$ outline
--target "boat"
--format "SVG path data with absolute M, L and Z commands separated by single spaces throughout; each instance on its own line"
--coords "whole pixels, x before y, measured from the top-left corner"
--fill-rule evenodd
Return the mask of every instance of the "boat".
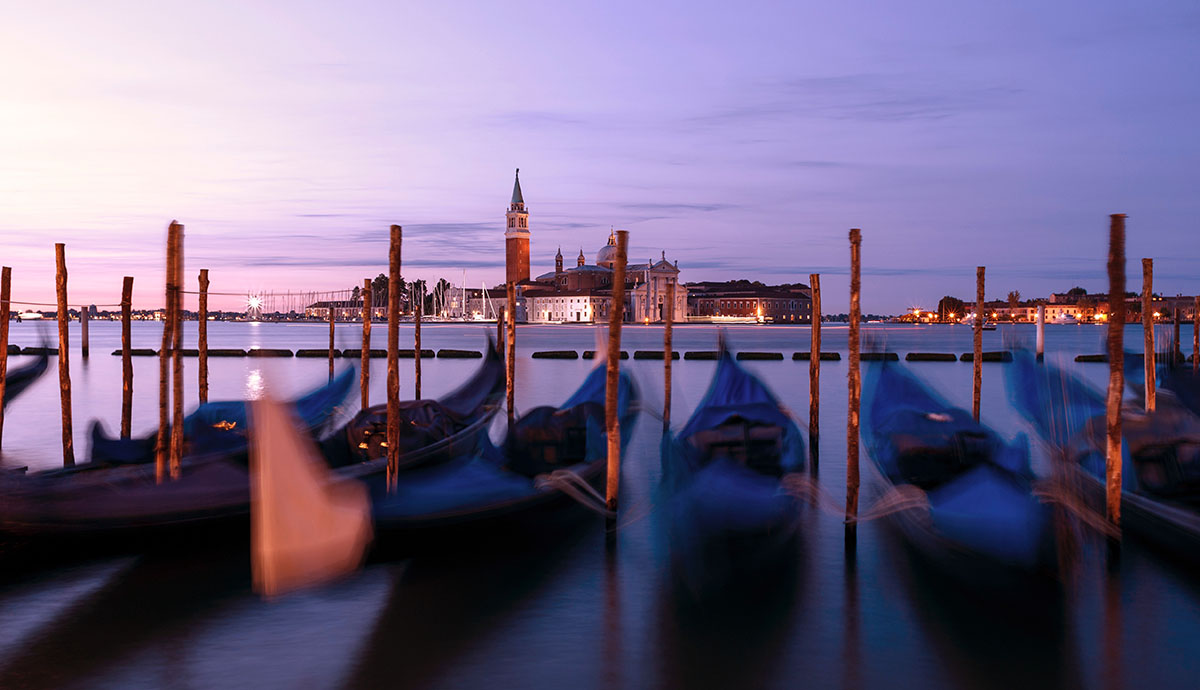
M 544 406 L 532 409 L 515 421 L 511 432 L 499 446 L 482 433 L 478 450 L 435 465 L 413 469 L 399 475 L 394 490 L 388 492 L 384 476 L 376 475 L 367 479 L 376 539 L 389 547 L 416 547 L 433 544 L 442 547 L 467 532 L 521 534 L 525 540 L 528 527 L 547 528 L 559 519 L 553 516 L 566 507 L 579 507 L 579 502 L 600 510 L 604 502 L 595 489 L 605 476 L 607 464 L 607 439 L 605 428 L 606 366 L 598 365 L 574 393 L 559 407 Z M 627 373 L 622 372 L 618 380 L 618 407 L 622 452 L 632 436 L 637 416 L 638 391 Z
M 72 467 L 36 472 L 0 471 L 0 532 L 29 542 L 79 537 L 88 542 L 114 541 L 149 548 L 163 544 L 160 535 L 169 531 L 174 533 L 194 528 L 210 533 L 220 526 L 231 526 L 237 534 L 245 535 L 250 501 L 247 454 L 184 455 L 179 478 L 157 484 L 154 463 L 100 464 L 83 471 Z M 464 386 L 442 399 L 448 407 L 461 412 L 473 400 L 478 406 L 449 427 L 441 427 L 442 438 L 424 429 L 419 432 L 428 445 L 415 448 L 400 457 L 400 467 L 427 465 L 478 440 L 481 431 L 495 414 L 497 401 L 504 388 L 503 367 L 493 351 Z M 362 479 L 386 473 L 387 459 L 367 453 L 364 459 L 346 455 L 331 462 L 335 478 Z M 351 434 L 376 431 L 367 414 L 368 424 L 356 426 L 354 420 L 338 431 L 342 439 L 322 445 L 323 449 L 336 448 L 339 443 L 370 444 Z M 421 428 L 421 415 L 430 406 L 409 406 L 400 428 L 407 430 Z
M 1126 407 L 1122 411 L 1122 479 L 1121 524 L 1142 539 L 1193 565 L 1200 565 L 1200 417 L 1171 394 L 1158 396 L 1156 410 L 1150 413 Z M 1106 504 L 1106 395 L 1055 364 L 1033 365 L 1031 356 L 1013 360 L 1018 366 L 1009 370 L 1007 381 L 1011 401 L 1033 424 L 1047 444 L 1065 455 L 1087 503 L 1100 512 Z
M 17 322 L 36 320 L 43 320 L 44 316 L 42 313 L 31 310 L 24 310 L 16 315 Z
M 799 530 L 800 500 L 784 490 L 784 477 L 804 471 L 806 464 L 805 444 L 799 428 L 766 385 L 736 362 L 730 352 L 722 346 L 715 373 L 703 400 L 675 437 L 664 437 L 662 486 L 668 508 L 667 524 L 673 573 L 684 587 L 700 598 L 721 588 L 731 578 L 762 573 L 793 554 Z
M 1157 395 L 1167 394 L 1173 396 L 1176 401 L 1194 413 L 1200 414 L 1200 377 L 1186 361 L 1172 361 L 1168 350 L 1156 353 L 1156 387 Z M 1124 358 L 1125 381 L 1135 402 L 1144 403 L 1145 388 L 1145 374 L 1143 354 L 1125 350 Z
M 247 403 L 243 401 L 216 401 L 201 404 L 184 419 L 185 454 L 193 458 L 209 456 L 233 456 L 245 454 L 247 447 Z M 327 383 L 292 401 L 293 413 L 308 434 L 316 435 L 341 407 L 356 379 L 356 368 L 351 365 Z M 91 447 L 89 455 L 90 462 L 79 466 L 77 471 L 106 465 L 147 463 L 154 461 L 157 432 L 142 437 L 125 439 L 111 437 L 99 420 L 93 420 L 90 431 Z
M 6 405 L 10 403 L 43 374 L 48 370 L 48 355 L 43 352 L 32 362 L 24 366 L 7 370 L 5 378 L 5 388 L 4 399 L 0 403 Z
M 1080 323 L 1077 317 L 1068 313 L 1063 313 L 1054 317 L 1051 321 L 1051 323 L 1059 325 L 1076 325 Z
M 868 366 L 864 396 L 866 402 L 863 429 L 864 444 L 872 462 L 867 466 L 881 498 L 890 495 L 898 508 L 887 516 L 915 553 L 926 563 L 967 589 L 998 592 L 1010 587 L 1052 581 L 1058 567 L 1052 508 L 1035 497 L 1028 439 L 1021 433 L 1010 443 L 935 393 L 907 368 L 897 363 L 881 362 Z

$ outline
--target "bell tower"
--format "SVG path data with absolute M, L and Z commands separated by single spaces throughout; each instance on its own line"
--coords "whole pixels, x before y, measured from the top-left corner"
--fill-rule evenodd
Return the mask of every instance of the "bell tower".
M 518 283 L 530 281 L 529 245 L 530 233 L 528 226 L 528 214 L 526 210 L 519 181 L 519 167 L 516 174 L 510 206 L 506 214 L 506 230 L 505 234 L 506 256 L 506 282 Z

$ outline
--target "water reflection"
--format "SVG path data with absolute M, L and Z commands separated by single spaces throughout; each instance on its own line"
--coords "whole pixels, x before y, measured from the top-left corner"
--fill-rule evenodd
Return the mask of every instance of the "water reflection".
M 266 386 L 264 377 L 261 369 L 256 368 L 247 372 L 245 386 L 245 399 L 250 400 L 256 400 L 261 399 L 264 395 Z

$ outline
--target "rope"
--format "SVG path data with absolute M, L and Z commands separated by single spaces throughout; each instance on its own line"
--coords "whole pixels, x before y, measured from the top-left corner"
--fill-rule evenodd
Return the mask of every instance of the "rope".
M 1045 503 L 1056 503 L 1069 511 L 1081 522 L 1103 535 L 1114 538 L 1120 536 L 1120 530 L 1112 524 L 1103 516 L 1083 503 L 1078 497 L 1065 489 L 1064 483 L 1060 480 L 1043 480 L 1035 483 L 1033 493 L 1040 500 Z
M 843 518 L 848 525 L 871 521 L 899 512 L 912 509 L 928 510 L 929 503 L 924 491 L 912 485 L 904 484 L 894 486 L 882 495 L 870 507 L 855 518 L 847 518 L 843 507 L 820 485 L 809 476 L 798 473 L 788 473 L 781 480 L 781 491 L 800 499 L 817 508 L 837 517 Z
M 607 509 L 605 499 L 585 480 L 572 470 L 566 469 L 560 469 L 547 474 L 538 475 L 533 482 L 536 490 L 557 490 L 572 498 L 587 508 L 606 518 L 612 519 L 616 517 L 616 513 Z

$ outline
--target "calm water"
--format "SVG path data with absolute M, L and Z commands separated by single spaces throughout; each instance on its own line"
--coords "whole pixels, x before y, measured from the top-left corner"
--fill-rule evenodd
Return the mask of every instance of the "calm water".
M 862 524 L 853 558 L 847 557 L 840 520 L 816 511 L 805 514 L 805 538 L 794 567 L 771 582 L 748 584 L 749 596 L 706 609 L 680 605 L 663 571 L 667 550 L 656 510 L 659 420 L 643 415 L 623 468 L 621 530 L 608 549 L 600 522 L 584 519 L 551 547 L 468 548 L 442 555 L 367 565 L 359 574 L 332 585 L 265 603 L 250 591 L 247 559 L 240 550 L 161 558 L 121 557 L 0 578 L 0 687 L 324 688 L 329 687 L 900 687 L 1195 687 L 1200 680 L 1200 578 L 1127 540 L 1119 571 L 1108 577 L 1094 545 L 1086 545 L 1079 573 L 1060 601 L 1011 605 L 1004 619 L 960 597 L 918 567 L 882 524 Z M 78 329 L 72 330 L 72 366 L 77 457 L 86 458 L 86 422 L 94 417 L 117 429 L 121 395 L 118 323 L 92 322 L 90 362 L 78 358 Z M 528 353 L 543 349 L 595 349 L 594 329 L 571 326 L 529 326 L 519 329 L 517 407 L 560 403 L 582 379 L 591 362 L 531 360 Z M 49 468 L 61 462 L 57 378 L 50 374 L 8 409 L 4 432 L 5 463 Z M 328 365 L 324 359 L 215 359 L 210 360 L 211 399 L 241 398 L 267 389 L 283 397 L 324 382 Z M 790 361 L 790 352 L 809 349 L 807 327 L 729 327 L 727 337 L 735 349 L 784 351 L 785 362 L 751 362 L 797 415 L 807 419 L 808 363 Z M 838 499 L 844 495 L 846 362 L 823 362 L 820 481 Z M 324 348 L 329 334 L 325 325 L 212 323 L 209 347 Z M 967 352 L 972 346 L 968 327 L 871 327 L 864 336 L 895 351 Z M 1009 436 L 1025 428 L 1007 407 L 1002 364 L 983 364 L 983 419 Z M 704 392 L 715 363 L 682 360 L 676 363 L 673 418 L 681 425 Z M 1047 326 L 1048 358 L 1103 352 L 1104 329 L 1084 326 Z M 134 432 L 154 429 L 157 412 L 157 360 L 135 357 Z M 909 363 L 953 401 L 970 408 L 971 366 L 966 363 Z M 478 365 L 473 360 L 425 360 L 423 380 L 427 397 L 450 390 Z M 487 326 L 426 325 L 423 346 L 481 349 Z M 661 407 L 662 363 L 629 360 L 651 409 Z M 716 329 L 690 325 L 676 329 L 676 350 L 715 349 Z M 628 325 L 623 332 L 626 350 L 661 348 L 661 328 Z M 1033 338 L 1033 327 L 1004 327 L 985 334 L 984 349 L 999 349 L 1003 338 Z M 158 325 L 138 323 L 134 329 L 134 347 L 158 347 Z M 846 327 L 826 326 L 823 349 L 846 352 Z M 13 324 L 13 343 L 39 345 L 38 325 Z M 385 360 L 372 361 L 372 400 L 383 401 Z M 359 326 L 338 326 L 338 347 L 359 347 Z M 1106 366 L 1069 364 L 1101 386 Z M 195 396 L 195 358 L 187 360 L 188 399 Z M 1141 331 L 1131 327 L 1125 338 L 1130 349 L 1141 350 Z M 412 369 L 402 367 L 402 393 L 411 394 Z M 376 326 L 374 345 L 382 346 L 385 329 Z

